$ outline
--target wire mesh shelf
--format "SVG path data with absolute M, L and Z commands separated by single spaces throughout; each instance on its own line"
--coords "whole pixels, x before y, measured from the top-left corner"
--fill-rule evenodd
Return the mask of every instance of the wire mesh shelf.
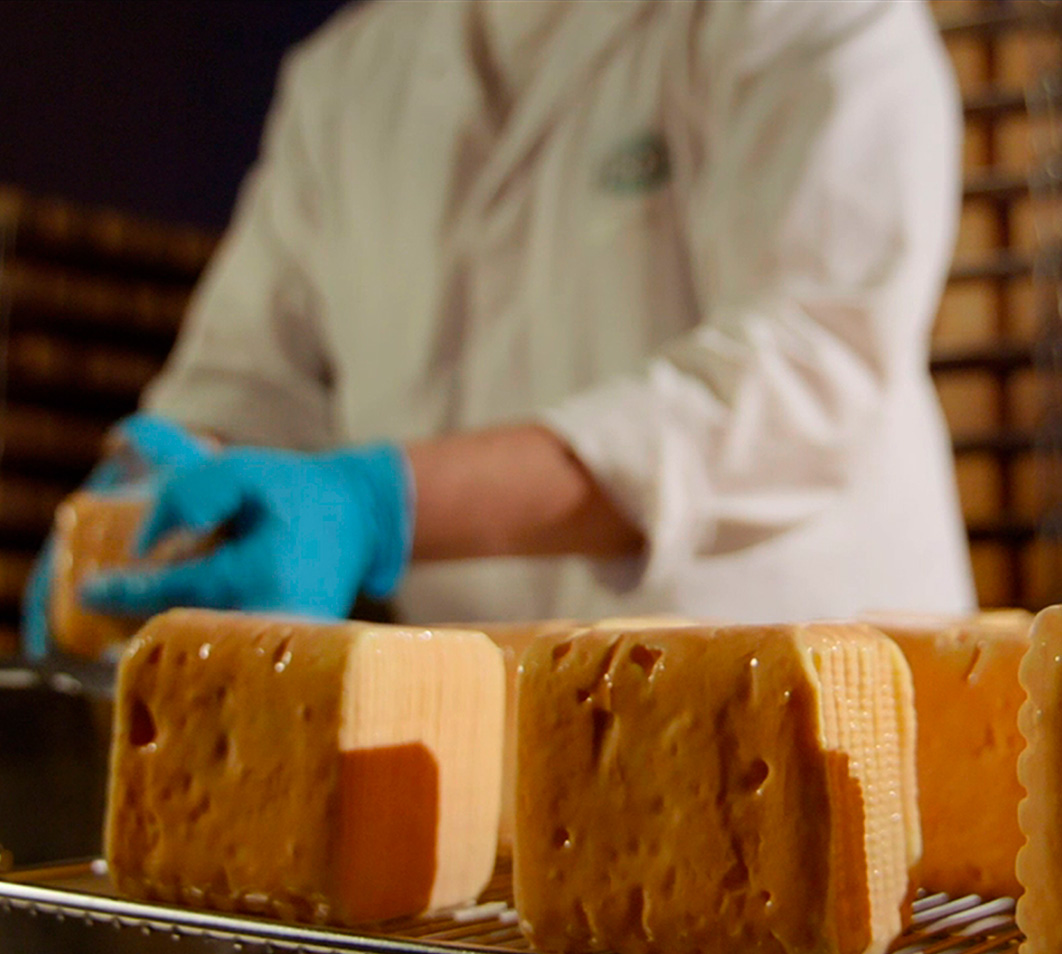
M 476 905 L 426 917 L 397 919 L 369 926 L 358 931 L 277 922 L 251 916 L 205 911 L 123 899 L 112 888 L 103 863 L 96 861 L 38 868 L 17 872 L 0 881 L 0 937 L 6 936 L 5 923 L 19 917 L 35 922 L 33 936 L 42 939 L 40 950 L 59 949 L 44 946 L 60 925 L 68 935 L 106 928 L 103 937 L 126 944 L 101 944 L 98 937 L 87 948 L 95 951 L 152 949 L 148 941 L 167 941 L 163 950 L 182 951 L 192 942 L 199 942 L 199 949 L 246 954 L 265 952 L 312 954 L 342 951 L 377 952 L 381 954 L 435 954 L 457 950 L 477 952 L 532 950 L 521 932 L 512 902 L 511 868 L 503 861 Z M 975 895 L 958 898 L 922 892 L 914 903 L 910 925 L 889 949 L 894 954 L 998 954 L 1017 951 L 1021 936 L 1014 923 L 1014 900 L 1010 898 L 983 899 Z M 130 935 L 137 943 L 130 948 Z

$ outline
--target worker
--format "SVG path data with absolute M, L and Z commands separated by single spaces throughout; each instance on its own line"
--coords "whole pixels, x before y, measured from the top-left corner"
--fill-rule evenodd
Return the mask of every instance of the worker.
M 159 570 L 100 574 L 82 592 L 92 608 L 140 615 L 186 604 L 344 616 L 359 593 L 392 600 L 398 618 L 412 622 L 600 616 L 666 612 L 750 622 L 848 615 L 873 608 L 966 612 L 975 601 L 946 428 L 928 372 L 929 335 L 953 247 L 958 214 L 960 114 L 954 80 L 930 15 L 922 2 L 751 3 L 458 0 L 454 2 L 378 2 L 345 9 L 287 58 L 257 164 L 243 186 L 232 223 L 196 292 L 174 353 L 123 432 L 155 468 L 156 501 L 140 543 L 145 549 L 173 529 L 226 527 L 227 539 L 212 555 Z

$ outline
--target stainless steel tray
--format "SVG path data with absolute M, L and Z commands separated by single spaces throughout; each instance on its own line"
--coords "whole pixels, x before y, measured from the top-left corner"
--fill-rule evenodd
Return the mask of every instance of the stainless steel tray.
M 167 905 L 132 901 L 116 895 L 102 863 L 89 861 L 15 871 L 0 879 L 0 951 L 110 954 L 201 951 L 213 954 L 279 952 L 370 952 L 374 954 L 437 954 L 457 950 L 475 952 L 531 950 L 520 932 L 512 905 L 510 869 L 502 863 L 476 906 L 438 916 L 392 920 L 354 931 L 286 923 L 242 915 L 198 911 Z M 1021 936 L 1013 923 L 1014 900 L 1006 898 L 985 901 L 976 896 L 953 899 L 941 894 L 924 894 L 915 902 L 912 924 L 890 949 L 895 954 L 988 954 L 1017 951 Z

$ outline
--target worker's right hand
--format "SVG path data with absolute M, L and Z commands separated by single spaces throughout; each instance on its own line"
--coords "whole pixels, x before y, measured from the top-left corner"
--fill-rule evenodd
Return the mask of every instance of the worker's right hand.
M 140 413 L 123 419 L 112 430 L 106 442 L 114 448 L 93 470 L 83 485 L 87 489 L 103 493 L 118 491 L 134 483 L 153 480 L 169 469 L 197 462 L 210 454 L 207 444 L 174 422 L 152 414 Z M 48 611 L 53 570 L 53 541 L 50 534 L 35 563 L 23 594 L 21 634 L 23 654 L 30 659 L 40 659 L 48 651 Z
M 143 618 L 180 605 L 330 618 L 345 618 L 360 592 L 378 600 L 394 593 L 410 559 L 414 518 L 412 472 L 403 448 L 392 444 L 374 444 L 316 453 L 304 453 L 259 447 L 231 447 L 194 466 L 172 470 L 160 483 L 140 533 L 138 552 L 143 557 L 174 531 L 200 536 L 219 534 L 222 540 L 206 554 L 149 568 L 142 566 L 104 571 L 85 580 L 80 593 L 82 604 L 97 612 Z

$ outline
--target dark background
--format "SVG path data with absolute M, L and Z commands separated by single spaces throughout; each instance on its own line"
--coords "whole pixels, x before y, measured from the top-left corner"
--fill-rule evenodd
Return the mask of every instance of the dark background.
M 110 206 L 149 217 L 219 228 L 227 221 L 239 182 L 253 159 L 283 52 L 312 31 L 342 5 L 341 0 L 0 0 L 0 181 L 32 192 Z

